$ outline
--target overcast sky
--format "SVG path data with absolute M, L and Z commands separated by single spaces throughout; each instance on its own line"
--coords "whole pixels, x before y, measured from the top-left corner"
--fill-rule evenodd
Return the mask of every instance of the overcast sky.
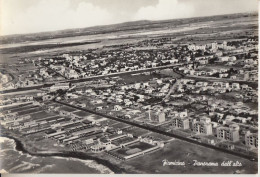
M 16 34 L 38 32 L 58 30 L 72 28 L 77 28 L 118 23 L 122 22 L 140 20 L 157 20 L 182 18 L 213 15 L 226 14 L 257 11 L 258 7 L 258 0 L 0 0 L 0 13 L 1 35 Z

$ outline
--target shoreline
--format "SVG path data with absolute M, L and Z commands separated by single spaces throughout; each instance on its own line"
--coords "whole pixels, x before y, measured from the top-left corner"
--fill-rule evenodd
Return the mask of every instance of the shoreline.
M 43 157 L 55 157 L 71 158 L 75 158 L 81 160 L 92 160 L 96 162 L 98 164 L 100 164 L 104 166 L 116 174 L 121 174 L 126 173 L 126 170 L 124 168 L 120 168 L 120 167 L 114 164 L 113 164 L 107 160 L 101 159 L 97 157 L 89 155 L 83 152 L 79 152 L 63 151 L 59 151 L 51 153 L 48 153 L 32 152 L 25 148 L 24 145 L 21 140 L 20 140 L 16 137 L 9 135 L 5 134 L 1 134 L 0 137 L 3 137 L 11 139 L 15 141 L 15 149 L 29 155 Z M 78 174 L 80 174 L 79 172 Z

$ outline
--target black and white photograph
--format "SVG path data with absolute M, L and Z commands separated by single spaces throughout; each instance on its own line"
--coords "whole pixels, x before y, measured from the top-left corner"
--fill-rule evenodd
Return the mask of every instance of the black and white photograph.
M 258 174 L 258 100 L 259 4 L 259 0 L 0 0 L 0 176 L 20 174 L 186 174 Z

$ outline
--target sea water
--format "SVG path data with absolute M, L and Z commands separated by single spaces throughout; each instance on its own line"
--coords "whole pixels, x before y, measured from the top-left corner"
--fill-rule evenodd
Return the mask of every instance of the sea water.
M 4 137 L 0 137 L 0 173 L 95 173 L 99 174 L 100 173 L 114 173 L 110 169 L 103 165 L 97 163 L 93 160 L 83 160 L 75 158 L 62 157 L 52 156 L 33 156 L 27 153 L 20 151 L 15 150 L 16 144 L 14 140 L 9 138 Z

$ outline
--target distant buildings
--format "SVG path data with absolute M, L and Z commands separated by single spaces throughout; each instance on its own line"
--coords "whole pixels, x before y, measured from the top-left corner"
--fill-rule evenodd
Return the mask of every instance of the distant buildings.
M 205 50 L 206 49 L 206 45 L 200 45 L 190 44 L 192 45 L 188 45 L 188 49 L 191 50 Z
M 0 77 L 1 83 L 7 83 L 9 80 L 9 76 L 5 74 L 2 74 L 0 71 Z
M 119 111 L 122 110 L 122 107 L 118 105 L 115 105 L 114 108 L 115 111 Z
M 69 89 L 70 88 L 69 83 L 58 83 L 50 87 L 50 91 L 53 92 L 58 91 L 56 90 L 62 89 L 60 90 Z
M 65 72 L 65 77 L 66 77 L 70 79 L 78 79 L 79 77 L 78 73 L 74 70 L 72 69 L 67 72 Z
M 106 150 L 106 146 L 102 144 L 97 144 L 92 146 L 91 147 L 91 151 L 95 153 L 97 153 L 102 152 Z

